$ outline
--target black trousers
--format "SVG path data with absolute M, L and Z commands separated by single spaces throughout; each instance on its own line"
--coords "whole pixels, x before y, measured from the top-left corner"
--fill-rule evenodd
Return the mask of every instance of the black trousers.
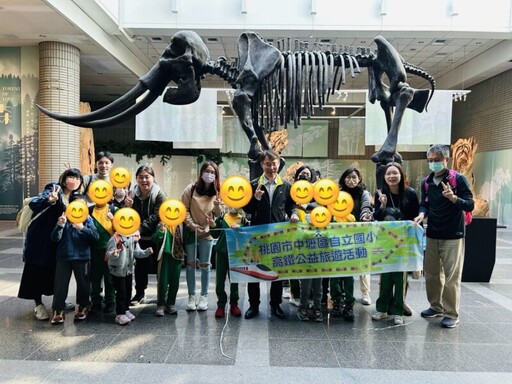
M 90 304 L 90 279 L 89 281 L 90 264 L 89 260 L 75 260 L 71 261 L 57 261 L 56 266 L 54 288 L 54 294 L 52 307 L 54 311 L 61 311 L 65 309 L 65 300 L 68 295 L 68 292 L 71 275 L 74 274 L 76 285 L 76 301 L 79 306 L 84 307 L 88 307 Z
M 282 304 L 283 281 L 275 281 L 271 283 L 270 294 L 270 306 L 273 307 Z M 247 286 L 250 308 L 258 308 L 260 303 L 260 283 L 248 283 Z
M 146 289 L 148 285 L 148 275 L 150 272 L 150 263 L 153 262 L 152 257 L 156 259 L 157 252 L 155 248 L 150 240 L 142 240 L 142 238 L 139 242 L 140 247 L 144 250 L 149 247 L 153 247 L 154 253 L 146 258 L 138 259 L 137 257 L 135 264 L 135 269 L 134 273 L 135 277 L 135 290 L 136 295 L 140 295 L 144 296 Z
M 122 277 L 111 275 L 116 294 L 115 296 L 116 300 L 116 314 L 119 315 L 125 314 L 129 309 L 130 302 L 131 298 L 132 284 L 132 276 L 130 273 L 128 276 Z

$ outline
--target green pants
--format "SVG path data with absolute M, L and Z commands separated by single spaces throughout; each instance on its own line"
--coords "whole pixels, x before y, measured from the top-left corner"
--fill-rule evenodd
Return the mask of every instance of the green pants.
M 171 305 L 175 305 L 177 293 L 179 289 L 182 261 L 175 258 L 168 254 L 164 253 L 158 262 L 157 269 L 157 306 Z
M 216 252 L 216 294 L 218 299 L 217 303 L 218 307 L 225 307 L 227 302 L 227 294 L 225 290 L 225 282 L 227 277 L 229 277 L 229 263 L 228 254 L 224 252 Z M 230 283 L 230 304 L 237 304 L 239 297 L 238 283 Z
M 404 298 L 407 281 L 407 272 L 391 272 L 381 274 L 380 279 L 379 297 L 376 302 L 376 311 L 385 313 L 389 312 L 394 315 L 403 315 L 404 307 Z
M 346 277 L 336 277 L 330 279 L 330 290 L 331 298 L 333 301 L 345 304 L 352 304 L 355 302 L 354 293 L 354 279 L 351 275 Z
M 111 275 L 107 263 L 104 259 L 106 249 L 97 249 L 91 248 L 91 255 L 90 279 L 91 291 L 91 300 L 92 304 L 101 304 L 102 302 L 101 292 L 102 294 L 102 278 L 104 283 L 105 289 L 104 300 L 106 304 L 115 304 L 115 291 Z

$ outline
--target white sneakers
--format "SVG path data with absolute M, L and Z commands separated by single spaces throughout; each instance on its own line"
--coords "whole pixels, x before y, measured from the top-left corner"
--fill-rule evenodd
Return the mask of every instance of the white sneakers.
M 201 295 L 198 302 L 197 306 L 197 310 L 200 311 L 206 311 L 208 308 L 208 301 L 207 296 L 205 296 Z
M 194 295 L 189 295 L 188 302 L 186 309 L 188 311 L 193 311 L 197 309 L 199 311 L 206 311 L 208 308 L 208 301 L 207 296 L 200 295 L 199 299 L 196 305 L 196 296 Z
M 48 320 L 50 317 L 48 312 L 43 304 L 40 304 L 34 308 L 34 314 L 37 320 Z
M 289 304 L 293 305 L 297 307 L 301 306 L 300 305 L 300 300 L 298 298 L 292 297 L 291 297 L 289 301 Z
M 163 317 L 164 316 L 165 306 L 158 306 L 155 313 L 155 316 L 159 317 Z
M 131 322 L 131 321 L 126 314 L 121 314 L 123 315 L 117 315 L 115 318 L 115 322 L 121 325 L 125 325 Z
M 197 309 L 196 300 L 196 299 L 195 295 L 189 295 L 188 302 L 186 309 L 188 311 L 193 311 Z
M 388 318 L 388 314 L 384 312 L 376 312 L 372 315 L 372 319 L 375 320 L 380 321 L 378 320 L 383 320 Z
M 368 292 L 367 292 L 362 295 L 361 303 L 364 305 L 371 305 L 371 300 L 370 296 Z
M 399 315 L 395 315 L 394 318 L 394 324 L 397 325 L 403 325 L 404 323 L 403 317 Z

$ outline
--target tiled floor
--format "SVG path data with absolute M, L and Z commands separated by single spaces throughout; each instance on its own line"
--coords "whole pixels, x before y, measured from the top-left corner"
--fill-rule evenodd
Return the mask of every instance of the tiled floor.
M 270 318 L 268 309 L 261 305 L 259 317 L 252 320 L 233 318 L 218 320 L 213 317 L 216 303 L 212 282 L 209 298 L 210 309 L 205 312 L 185 312 L 186 290 L 184 275 L 178 296 L 178 316 L 154 317 L 155 304 L 145 304 L 133 309 L 138 319 L 124 328 L 114 323 L 113 316 L 92 316 L 84 322 L 75 324 L 70 314 L 62 327 L 35 320 L 32 313 L 34 303 L 16 298 L 23 264 L 21 259 L 22 239 L 12 223 L 0 222 L 0 383 L 274 383 L 465 383 L 512 383 L 512 230 L 498 229 L 497 260 L 491 283 L 463 283 L 460 327 L 450 330 L 440 328 L 438 319 L 426 321 L 418 313 L 428 307 L 423 280 L 412 281 L 407 300 L 414 313 L 403 326 L 395 327 L 389 322 L 372 322 L 370 317 L 375 305 L 365 307 L 358 303 L 354 306 L 356 319 L 353 324 L 327 318 L 323 323 L 301 322 L 296 318 L 296 308 L 284 301 L 283 308 L 290 318 L 286 321 Z M 150 299 L 155 299 L 156 285 L 153 275 L 147 293 Z M 377 299 L 378 279 L 375 275 L 372 279 L 372 300 Z M 242 309 L 247 309 L 245 286 L 240 288 Z M 262 289 L 262 302 L 267 302 L 266 290 Z M 51 298 L 45 298 L 45 303 L 50 306 Z

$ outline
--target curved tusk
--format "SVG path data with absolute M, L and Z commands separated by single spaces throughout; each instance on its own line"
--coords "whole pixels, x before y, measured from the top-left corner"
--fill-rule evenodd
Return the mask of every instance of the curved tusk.
M 66 122 L 66 123 L 80 127 L 97 128 L 109 127 L 120 123 L 136 115 L 147 108 L 150 105 L 158 98 L 159 94 L 150 92 L 143 99 L 117 115 L 108 117 L 104 119 L 83 122 L 75 123 L 74 121 Z
M 70 116 L 58 114 L 50 111 L 40 105 L 36 105 L 40 111 L 52 118 L 69 124 L 86 126 L 84 124 L 106 118 L 115 116 L 120 112 L 121 112 L 134 103 L 138 97 L 144 93 L 147 89 L 145 85 L 139 82 L 137 85 L 128 92 L 111 103 L 97 110 L 87 114 Z

